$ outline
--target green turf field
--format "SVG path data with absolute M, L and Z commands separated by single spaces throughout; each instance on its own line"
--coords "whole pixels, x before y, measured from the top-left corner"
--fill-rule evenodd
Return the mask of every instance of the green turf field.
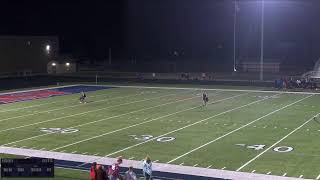
M 320 151 L 320 117 L 314 118 L 320 111 L 320 94 L 292 94 L 280 92 L 259 92 L 245 91 L 205 90 L 209 96 L 209 102 L 208 106 L 203 106 L 201 96 L 204 90 L 186 89 L 129 88 L 121 87 L 87 93 L 89 102 L 81 105 L 78 100 L 79 94 L 69 95 L 16 103 L 0 105 L 0 142 L 1 146 L 28 148 L 70 153 L 114 157 L 121 155 L 126 159 L 141 160 L 147 155 L 157 162 L 210 168 L 294 177 L 320 179 Z M 58 170 L 62 178 L 76 172 L 66 170 Z M 48 128 L 59 128 L 54 133 Z

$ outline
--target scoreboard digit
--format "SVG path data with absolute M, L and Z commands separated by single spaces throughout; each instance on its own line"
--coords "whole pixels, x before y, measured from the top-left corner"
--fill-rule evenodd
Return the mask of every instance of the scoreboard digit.
M 7 158 L 3 158 L 2 160 L 1 158 L 1 166 L 0 177 L 54 177 L 54 159 L 38 158 L 18 159 Z

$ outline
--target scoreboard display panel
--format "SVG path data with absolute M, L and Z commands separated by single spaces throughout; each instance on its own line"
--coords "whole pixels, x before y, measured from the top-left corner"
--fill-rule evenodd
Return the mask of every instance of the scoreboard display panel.
M 0 177 L 54 177 L 54 159 L 38 158 L 19 159 L 7 158 L 2 158 L 1 161 L 1 168 Z

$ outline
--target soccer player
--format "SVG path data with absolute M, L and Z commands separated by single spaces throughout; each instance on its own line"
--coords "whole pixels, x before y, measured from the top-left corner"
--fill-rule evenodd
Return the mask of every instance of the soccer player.
M 86 95 L 82 90 L 80 98 L 80 103 L 86 103 L 85 98 L 86 100 Z
M 209 99 L 208 100 L 208 95 L 205 93 L 203 93 L 203 100 L 204 106 L 206 106 Z

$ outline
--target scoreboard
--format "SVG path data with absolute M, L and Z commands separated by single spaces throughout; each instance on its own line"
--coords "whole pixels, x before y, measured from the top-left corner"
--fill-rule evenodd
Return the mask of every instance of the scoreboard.
M 38 158 L 18 159 L 7 158 L 3 158 L 2 160 L 1 158 L 1 166 L 0 177 L 54 177 L 54 159 Z

